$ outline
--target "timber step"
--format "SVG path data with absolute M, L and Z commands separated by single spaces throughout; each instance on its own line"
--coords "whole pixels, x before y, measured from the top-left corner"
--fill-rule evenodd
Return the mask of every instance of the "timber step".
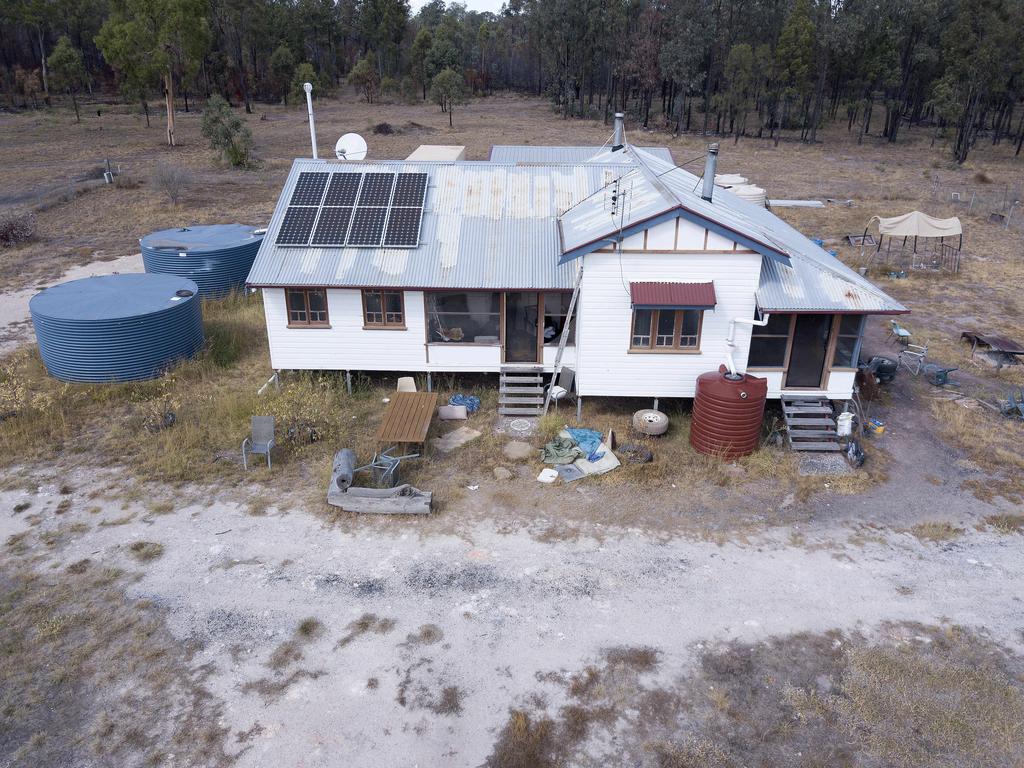
M 498 411 L 498 415 L 509 416 L 536 416 L 540 415 L 540 410 L 537 406 L 531 407 L 521 407 L 499 406 Z
M 499 394 L 518 394 L 522 395 L 539 394 L 543 395 L 545 390 L 543 386 L 522 386 L 510 385 L 512 386 L 501 385 L 499 388 Z
M 544 386 L 545 380 L 543 365 L 505 365 L 500 368 L 499 383 L 498 414 L 508 416 L 539 416 L 543 407 L 545 390 Z
M 834 411 L 831 402 L 826 398 L 810 396 L 783 396 L 782 401 L 782 408 L 787 427 L 787 438 L 792 451 L 837 452 L 841 450 Z
M 543 395 L 537 396 L 508 396 L 500 395 L 498 399 L 499 405 L 511 405 L 515 406 L 533 404 L 543 404 L 544 400 Z

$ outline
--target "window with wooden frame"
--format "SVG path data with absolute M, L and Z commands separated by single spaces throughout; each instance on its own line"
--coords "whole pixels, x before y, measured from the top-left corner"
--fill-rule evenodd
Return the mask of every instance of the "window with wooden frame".
M 329 327 L 327 293 L 325 289 L 307 288 L 287 288 L 286 297 L 289 327 Z
M 839 315 L 832 331 L 835 335 L 835 349 L 832 361 L 832 368 L 856 368 L 865 315 Z
M 364 328 L 380 328 L 405 329 L 404 306 L 404 293 L 400 291 L 374 290 L 368 289 L 362 291 L 362 298 L 364 321 Z
M 545 345 L 558 345 L 565 327 L 572 296 L 572 292 L 547 292 L 542 295 L 544 320 L 543 335 Z M 567 345 L 575 345 L 575 315 L 570 321 L 568 326 Z
M 748 368 L 781 369 L 785 367 L 791 332 L 793 315 L 789 314 L 780 314 L 772 313 L 766 326 L 753 326 L 752 330 L 748 361 Z
M 671 352 L 676 351 L 686 352 L 699 351 L 700 335 L 704 310 L 688 309 L 634 309 L 633 316 L 630 350 L 639 351 Z

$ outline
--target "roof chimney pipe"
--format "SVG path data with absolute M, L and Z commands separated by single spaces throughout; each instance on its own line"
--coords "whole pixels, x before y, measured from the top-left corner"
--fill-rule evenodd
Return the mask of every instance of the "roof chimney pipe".
M 719 149 L 719 143 L 713 143 L 708 145 L 703 181 L 702 198 L 707 201 L 712 201 L 715 182 L 715 177 L 717 161 L 717 156 Z
M 625 143 L 624 132 L 624 119 L 625 115 L 621 112 L 614 113 L 614 130 L 612 144 L 612 151 L 617 151 L 623 148 Z

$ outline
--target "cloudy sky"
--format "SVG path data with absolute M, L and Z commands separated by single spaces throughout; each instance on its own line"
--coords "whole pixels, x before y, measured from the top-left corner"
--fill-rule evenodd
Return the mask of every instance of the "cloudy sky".
M 470 10 L 498 12 L 501 8 L 503 0 L 461 0 Z M 413 14 L 423 5 L 429 0 L 410 0 L 410 6 Z

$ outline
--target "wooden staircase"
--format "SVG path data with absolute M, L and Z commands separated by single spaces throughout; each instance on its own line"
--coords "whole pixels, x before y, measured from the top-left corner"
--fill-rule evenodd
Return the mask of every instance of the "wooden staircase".
M 499 415 L 534 417 L 541 415 L 545 399 L 544 376 L 543 367 L 538 365 L 505 365 L 500 368 L 498 411 Z
M 787 434 L 790 447 L 795 451 L 815 451 L 834 452 L 842 450 L 838 437 L 836 421 L 831 403 L 827 398 L 815 396 L 783 395 L 782 406 L 787 428 Z

